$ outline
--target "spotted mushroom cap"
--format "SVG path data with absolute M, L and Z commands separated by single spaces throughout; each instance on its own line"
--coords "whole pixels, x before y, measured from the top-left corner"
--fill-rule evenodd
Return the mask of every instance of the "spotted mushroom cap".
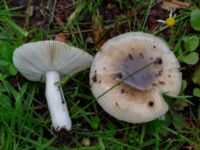
M 172 96 L 177 96 L 180 90 L 182 76 L 178 69 L 180 66 L 174 54 L 162 40 L 150 34 L 139 32 L 131 32 L 120 35 L 109 40 L 103 45 L 101 49 L 96 55 L 92 64 L 90 74 L 90 82 L 92 91 L 98 102 L 106 112 L 117 119 L 133 123 L 140 123 L 153 120 L 164 114 L 168 110 L 168 106 L 162 96 L 162 92 Z M 121 83 L 113 88 L 113 85 L 120 83 Z M 104 92 L 110 89 L 112 89 L 106 93 Z
M 42 41 L 24 44 L 20 47 L 15 50 L 13 57 L 13 61 L 16 67 L 22 74 L 24 76 L 28 79 L 32 81 L 37 81 L 44 80 L 44 74 L 48 71 L 58 71 L 62 76 L 66 74 L 70 74 L 70 75 L 83 70 L 91 65 L 93 58 L 92 56 L 82 50 L 81 49 L 70 46 L 62 42 L 50 40 L 48 41 Z

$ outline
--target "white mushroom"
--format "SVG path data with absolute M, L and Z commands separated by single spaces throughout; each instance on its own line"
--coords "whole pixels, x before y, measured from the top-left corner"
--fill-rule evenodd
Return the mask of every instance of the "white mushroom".
M 61 86 L 56 82 L 60 81 L 60 77 L 62 77 L 65 75 L 71 75 L 83 70 L 89 67 L 93 59 L 93 57 L 87 53 L 77 48 L 69 46 L 61 42 L 55 41 L 42 41 L 38 42 L 25 44 L 15 50 L 13 57 L 14 64 L 21 74 L 29 80 L 34 81 L 42 81 L 46 82 L 46 98 L 52 121 L 52 124 L 55 130 L 58 131 L 63 128 L 67 130 L 71 130 L 71 121 Z
M 162 92 L 172 96 L 177 96 L 179 93 L 182 79 L 182 75 L 179 71 L 179 64 L 174 54 L 162 40 L 150 34 L 139 32 L 130 32 L 118 36 L 111 39 L 104 44 L 101 49 L 96 55 L 92 64 L 90 74 L 90 82 L 92 91 L 98 102 L 104 110 L 112 116 L 120 120 L 133 123 L 140 123 L 153 120 L 161 116 L 167 112 L 168 106 L 162 96 Z

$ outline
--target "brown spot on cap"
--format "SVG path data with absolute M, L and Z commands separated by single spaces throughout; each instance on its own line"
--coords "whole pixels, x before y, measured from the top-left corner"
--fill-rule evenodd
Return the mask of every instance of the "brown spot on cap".
M 154 83 L 152 83 L 152 86 L 156 86 L 156 84 Z
M 163 71 L 163 68 L 161 68 L 158 72 L 159 77 L 162 73 Z
M 148 104 L 151 108 L 154 104 L 154 102 L 153 101 L 149 101 Z
M 126 92 L 125 91 L 124 89 L 121 89 L 121 92 L 122 94 Z
M 129 59 L 132 60 L 133 60 L 133 56 L 130 54 L 128 54 Z
M 97 82 L 97 75 L 95 73 L 94 76 L 93 75 L 92 80 L 93 82 Z
M 120 72 L 116 74 L 116 78 L 117 77 L 121 79 L 122 77 L 122 73 Z
M 165 82 L 163 81 L 159 81 L 159 84 L 164 85 L 165 85 Z
M 161 68 L 158 72 L 158 73 L 154 75 L 157 77 L 161 76 L 163 72 L 163 68 Z
M 161 58 L 157 58 L 154 63 L 155 64 L 159 64 L 160 66 L 163 62 Z
M 120 105 L 116 102 L 115 105 L 118 106 Z
M 139 53 L 139 55 L 141 58 L 145 58 L 144 57 L 143 53 Z

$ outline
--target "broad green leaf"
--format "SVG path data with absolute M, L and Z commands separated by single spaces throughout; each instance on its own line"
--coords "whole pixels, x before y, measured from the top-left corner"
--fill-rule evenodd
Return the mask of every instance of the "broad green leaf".
M 89 122 L 91 126 L 93 129 L 97 129 L 100 125 L 100 118 L 97 116 L 93 116 L 95 117 L 90 117 L 90 122 Z
M 13 64 L 7 61 L 3 60 L 0 59 L 0 68 L 3 70 L 8 71 L 6 73 L 9 75 L 16 75 L 17 74 L 17 70 L 16 69 L 13 65 Z
M 193 82 L 199 85 L 200 85 L 200 67 L 196 68 L 196 69 L 193 75 L 192 80 Z
M 172 115 L 173 119 L 173 123 L 172 121 L 174 127 L 178 130 L 181 130 L 185 125 L 185 120 L 183 115 L 178 113 L 173 112 Z
M 17 73 L 17 71 L 13 64 L 9 63 L 11 64 L 9 64 L 7 69 L 10 75 L 15 76 Z
M 197 97 L 200 97 L 200 89 L 198 88 L 194 88 L 193 91 L 193 95 Z
M 192 36 L 188 37 L 190 36 L 186 36 L 183 38 L 184 46 L 185 50 L 188 51 L 192 51 L 196 50 L 199 45 L 199 38 L 196 36 Z
M 194 52 L 190 53 L 186 55 L 182 55 L 178 57 L 179 59 L 180 60 L 186 63 L 186 64 L 193 65 L 197 63 L 199 59 L 199 54 L 197 52 Z
M 191 25 L 195 30 L 200 31 L 200 10 L 193 10 L 190 15 L 190 21 Z
M 4 60 L 1 60 L 0 58 L 0 67 L 7 67 L 9 64 L 10 63 Z
M 7 61 L 12 62 L 12 58 L 13 52 L 15 48 L 15 47 L 12 46 L 11 43 L 10 43 L 7 41 L 0 41 L 0 58 Z
M 180 93 L 183 93 L 187 86 L 187 81 L 186 80 L 182 80 L 181 88 Z
M 107 126 L 108 130 L 107 131 L 109 132 L 105 132 L 106 137 L 114 137 L 116 135 L 117 131 L 117 127 L 115 126 L 116 125 L 111 122 L 108 122 Z

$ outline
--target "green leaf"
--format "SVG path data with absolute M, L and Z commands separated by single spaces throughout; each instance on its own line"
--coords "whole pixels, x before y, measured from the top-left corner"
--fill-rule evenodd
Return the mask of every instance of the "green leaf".
M 192 80 L 194 83 L 200 85 L 200 67 L 197 67 L 193 75 Z
M 19 33 L 25 37 L 27 37 L 28 36 L 28 32 L 24 29 L 18 25 L 11 19 L 8 17 L 2 17 L 4 18 L 0 17 L 0 21 L 7 25 L 8 26 L 14 29 Z
M 194 88 L 193 91 L 193 95 L 197 97 L 200 97 L 200 89 L 198 88 Z
M 191 25 L 195 30 L 200 31 L 200 20 L 199 22 L 200 18 L 200 10 L 193 10 L 190 15 L 190 21 Z
M 94 116 L 90 117 L 90 122 L 89 122 L 91 126 L 93 129 L 97 129 L 100 125 L 100 118 L 97 116 L 92 117 Z
M 17 73 L 17 71 L 13 64 L 7 61 L 3 60 L 0 59 L 0 66 L 2 70 L 6 70 L 3 72 L 8 71 L 6 73 L 10 75 L 16 75 Z
M 186 64 L 193 65 L 197 63 L 199 59 L 199 54 L 197 52 L 194 52 L 190 53 L 186 55 L 182 55 L 178 57 L 179 59 L 180 60 L 186 63 Z
M 4 60 L 1 60 L 0 58 L 0 67 L 7 67 L 9 64 L 10 63 Z
M 183 115 L 178 113 L 173 112 L 172 115 L 173 119 L 173 123 L 172 121 L 174 127 L 178 130 L 181 130 L 185 125 L 185 120 Z
M 10 75 L 15 76 L 17 73 L 17 71 L 13 64 L 9 64 L 7 69 Z
M 186 80 L 182 80 L 181 88 L 180 93 L 183 93 L 185 90 L 187 86 L 187 81 Z
M 0 49 L 0 58 L 10 62 L 12 62 L 13 50 L 14 52 L 15 47 L 10 44 L 12 43 L 5 41 L 0 41 L 0 46 L 1 44 Z
M 191 51 L 189 52 L 196 50 L 199 45 L 199 38 L 196 36 L 192 36 L 188 37 L 190 36 L 186 36 L 183 38 L 184 46 L 184 47 L 186 51 Z
M 108 137 L 114 137 L 116 135 L 117 131 L 117 127 L 115 126 L 116 125 L 111 122 L 110 121 L 107 125 L 107 129 L 108 128 L 106 133 L 105 131 L 105 136 Z

